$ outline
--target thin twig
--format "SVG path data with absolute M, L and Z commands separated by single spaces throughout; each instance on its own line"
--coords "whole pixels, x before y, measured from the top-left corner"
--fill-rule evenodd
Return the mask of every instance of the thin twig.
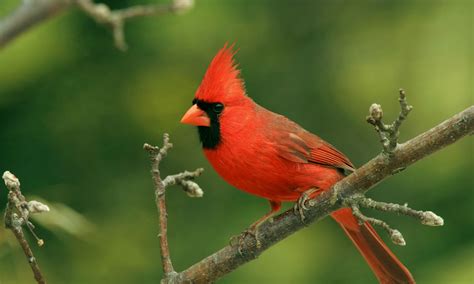
M 402 215 L 410 216 L 415 218 L 419 220 L 423 225 L 432 226 L 443 226 L 444 222 L 443 218 L 437 215 L 431 211 L 419 211 L 411 208 L 406 204 L 402 205 L 398 204 L 375 201 L 369 198 L 363 197 L 361 198 L 357 198 L 357 204 L 362 207 L 369 208 L 381 211 L 390 212 Z
M 203 168 L 199 168 L 192 172 L 186 171 L 182 173 L 167 176 L 163 181 L 166 187 L 178 184 L 180 185 L 189 197 L 203 197 L 203 192 L 199 185 L 193 181 L 194 178 L 202 174 L 204 170 Z
M 163 145 L 161 148 L 145 143 L 143 147 L 149 154 L 150 156 L 152 170 L 151 171 L 155 188 L 155 202 L 158 210 L 159 218 L 160 232 L 159 236 L 160 240 L 160 248 L 164 275 L 163 280 L 165 282 L 170 281 L 175 278 L 177 274 L 173 267 L 168 243 L 167 232 L 167 214 L 165 194 L 167 187 L 177 184 L 181 186 L 190 197 L 203 197 L 203 192 L 199 185 L 192 180 L 202 174 L 203 170 L 202 168 L 197 169 L 193 172 L 185 171 L 181 173 L 167 176 L 162 180 L 159 167 L 162 160 L 173 146 L 169 139 L 169 135 L 165 133 L 163 136 Z
M 352 197 L 344 199 L 343 204 L 351 208 L 354 216 L 362 223 L 367 222 L 376 226 L 380 226 L 386 230 L 395 244 L 404 246 L 406 243 L 400 231 L 393 229 L 385 222 L 381 220 L 365 216 L 360 210 L 359 206 L 375 209 L 381 211 L 391 212 L 414 217 L 420 220 L 422 224 L 433 226 L 442 226 L 444 222 L 442 218 L 430 211 L 419 211 L 412 209 L 405 205 L 375 201 L 362 195 L 356 195 Z M 406 99 L 406 94 L 404 90 L 400 88 L 399 93 L 399 102 L 401 110 L 395 121 L 388 125 L 382 123 L 383 113 L 382 107 L 378 104 L 373 103 L 369 109 L 369 115 L 366 119 L 370 124 L 374 125 L 376 131 L 378 132 L 380 140 L 383 146 L 383 153 L 387 153 L 389 158 L 393 157 L 393 153 L 398 144 L 399 133 L 399 129 L 403 122 L 407 117 L 413 107 L 409 105 Z M 393 173 L 397 173 L 404 169 L 404 167 L 394 169 Z
M 363 215 L 358 206 L 375 209 L 381 211 L 393 212 L 404 215 L 415 217 L 420 220 L 423 224 L 434 226 L 438 226 L 443 225 L 443 219 L 430 211 L 425 212 L 412 209 L 405 205 L 401 205 L 397 204 L 380 202 L 372 200 L 363 196 L 354 196 L 353 198 L 349 198 L 344 201 L 345 205 L 352 208 L 354 216 L 361 222 L 367 222 L 374 225 L 383 227 L 388 233 L 395 244 L 402 245 L 406 244 L 401 233 L 397 230 L 393 229 L 384 221 Z M 403 122 L 407 117 L 413 107 L 409 105 L 406 99 L 406 95 L 404 89 L 399 89 L 399 102 L 401 111 L 395 121 L 388 125 L 382 123 L 383 113 L 382 107 L 378 104 L 373 103 L 369 109 L 369 115 L 366 119 L 370 124 L 374 125 L 375 130 L 378 132 L 380 140 L 383 146 L 383 153 L 386 153 L 390 159 L 398 144 L 399 133 L 399 129 Z M 405 169 L 402 167 L 395 170 L 394 173 Z
M 148 16 L 158 16 L 171 13 L 178 13 L 186 11 L 193 7 L 194 3 L 194 0 L 173 0 L 171 4 L 138 5 L 118 10 L 111 10 L 106 4 L 100 3 L 95 3 L 91 0 L 74 0 L 74 1 L 80 9 L 94 19 L 98 23 L 107 25 L 111 28 L 115 44 L 117 48 L 124 51 L 128 49 L 124 33 L 124 26 L 127 20 L 130 20 L 134 18 Z
M 385 222 L 381 220 L 365 216 L 360 210 L 360 207 L 374 209 L 379 211 L 395 213 L 401 215 L 413 217 L 419 220 L 422 224 L 430 226 L 442 226 L 444 222 L 443 218 L 442 218 L 431 211 L 420 211 L 410 208 L 407 204 L 403 205 L 383 202 L 373 200 L 362 195 L 354 195 L 354 196 L 343 199 L 343 205 L 352 208 L 353 214 L 361 223 L 366 222 L 376 226 L 380 226 L 385 229 L 395 244 L 404 246 L 406 243 L 401 233 L 397 230 L 392 228 Z
M 22 227 L 13 227 L 15 228 L 10 228 L 14 234 L 16 238 L 23 250 L 33 272 L 35 280 L 38 282 L 36 283 L 43 284 L 47 282 L 42 274 L 42 273 L 35 257 L 27 241 L 21 228 Z
M 34 277 L 37 282 L 42 284 L 46 282 L 32 251 L 28 243 L 25 238 L 22 228 L 25 224 L 36 239 L 39 246 L 43 245 L 44 241 L 36 236 L 33 230 L 33 226 L 29 220 L 29 214 L 34 213 L 40 213 L 49 211 L 49 207 L 37 201 L 33 201 L 27 202 L 20 189 L 20 182 L 18 178 L 7 170 L 2 177 L 8 190 L 9 189 L 7 207 L 5 213 L 4 220 L 6 228 L 11 230 L 22 248 L 34 275 Z
M 176 273 L 173 267 L 168 244 L 167 233 L 167 213 L 165 197 L 165 188 L 160 175 L 159 165 L 162 159 L 166 156 L 167 152 L 173 145 L 169 142 L 169 136 L 165 133 L 163 140 L 163 146 L 161 149 L 147 144 L 144 145 L 144 149 L 149 152 L 152 166 L 152 170 L 151 171 L 155 187 L 155 201 L 158 211 L 159 216 L 160 232 L 159 237 L 163 270 L 165 278 L 170 276 L 172 274 Z
M 356 204 L 352 204 L 351 207 L 353 215 L 360 221 L 358 222 L 362 224 L 365 222 L 369 223 L 375 226 L 379 226 L 385 229 L 389 235 L 393 243 L 401 246 L 405 246 L 407 244 L 406 243 L 401 232 L 397 230 L 392 228 L 385 222 L 381 220 L 374 218 L 365 216 L 360 210 L 358 205 Z
M 406 118 L 412 109 L 413 107 L 409 105 L 406 99 L 406 95 L 404 90 L 400 88 L 399 93 L 399 101 L 401 110 L 397 118 L 393 123 L 388 125 L 384 124 L 382 120 L 383 116 L 383 111 L 380 105 L 375 103 L 370 106 L 369 111 L 369 115 L 366 119 L 368 123 L 372 124 L 379 135 L 380 140 L 383 146 L 384 153 L 390 154 L 394 151 L 397 146 L 398 142 L 399 134 L 399 129 L 402 123 Z

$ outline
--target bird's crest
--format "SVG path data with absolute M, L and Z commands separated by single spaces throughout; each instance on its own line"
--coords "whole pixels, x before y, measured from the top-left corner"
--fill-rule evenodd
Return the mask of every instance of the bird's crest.
M 196 92 L 195 96 L 197 99 L 209 102 L 229 102 L 233 100 L 238 99 L 245 95 L 244 81 L 240 77 L 240 70 L 237 69 L 237 64 L 235 63 L 234 56 L 237 52 L 233 50 L 234 44 L 230 45 L 230 46 L 226 43 L 222 49 L 221 48 L 211 62 L 199 87 Z

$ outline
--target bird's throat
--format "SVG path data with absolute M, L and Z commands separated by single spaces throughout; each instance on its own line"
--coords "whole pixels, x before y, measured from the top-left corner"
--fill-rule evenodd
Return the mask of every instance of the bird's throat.
M 220 128 L 219 121 L 217 120 L 213 121 L 211 118 L 211 123 L 210 127 L 200 126 L 198 126 L 198 130 L 199 138 L 203 148 L 206 149 L 215 149 L 220 143 L 221 139 L 220 132 Z

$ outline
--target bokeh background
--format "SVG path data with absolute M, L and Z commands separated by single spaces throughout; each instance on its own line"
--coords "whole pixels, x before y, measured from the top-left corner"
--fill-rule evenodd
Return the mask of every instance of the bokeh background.
M 138 19 L 126 24 L 126 34 L 130 49 L 124 53 L 115 49 L 109 31 L 73 8 L 29 31 L 0 51 L 0 171 L 10 170 L 21 179 L 23 191 L 30 198 L 41 197 L 53 206 L 53 212 L 36 219 L 38 234 L 46 240 L 45 248 L 33 247 L 40 264 L 50 283 L 157 283 L 161 277 L 157 221 L 147 156 L 141 148 L 144 142 L 160 145 L 163 132 L 169 132 L 175 146 L 162 166 L 164 175 L 203 166 L 207 171 L 198 181 L 205 191 L 203 199 L 189 199 L 178 187 L 168 192 L 170 246 L 175 267 L 182 270 L 227 244 L 230 237 L 237 234 L 268 210 L 267 202 L 234 189 L 217 176 L 202 154 L 195 129 L 178 123 L 187 108 L 211 58 L 227 42 L 235 42 L 240 51 L 237 56 L 249 95 L 262 105 L 287 116 L 329 141 L 350 157 L 356 165 L 361 165 L 379 152 L 381 148 L 374 130 L 364 120 L 370 103 L 382 103 L 387 119 L 393 119 L 398 112 L 397 89 L 404 87 L 414 110 L 402 128 L 401 141 L 413 137 L 472 104 L 474 71 L 474 3 L 468 0 L 436 1 L 236 1 L 202 0 L 187 14 Z M 402 231 L 407 241 L 407 247 L 390 246 L 412 272 L 419 283 L 474 283 L 473 140 L 469 137 L 419 162 L 377 186 L 369 195 L 379 200 L 404 203 L 420 209 L 432 210 L 445 218 L 445 227 L 426 227 L 409 218 L 371 212 L 366 213 L 383 218 Z M 328 218 L 301 231 L 273 247 L 257 259 L 223 278 L 220 283 L 376 283 L 371 271 L 335 222 Z M 0 229 L 0 283 L 33 283 L 30 269 L 10 232 Z M 1 0 L 0 17 L 9 14 L 21 1 Z M 150 1 L 111 1 L 104 1 L 116 9 Z M 6 190 L 0 190 L 0 207 L 6 204 Z

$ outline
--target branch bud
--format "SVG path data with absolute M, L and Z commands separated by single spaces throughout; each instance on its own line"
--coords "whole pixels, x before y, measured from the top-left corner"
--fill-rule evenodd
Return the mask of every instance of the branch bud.
M 202 197 L 204 193 L 203 191 L 198 184 L 192 181 L 187 180 L 181 182 L 181 183 L 186 192 L 186 194 L 190 197 Z
M 381 105 L 375 103 L 371 105 L 369 109 L 369 113 L 371 118 L 376 121 L 380 121 L 382 119 L 383 115 L 383 111 Z
M 5 171 L 2 177 L 5 183 L 6 187 L 10 190 L 18 190 L 20 186 L 20 182 L 18 178 L 15 175 L 8 171 Z
M 444 225 L 444 221 L 443 218 L 435 214 L 434 212 L 430 211 L 426 211 L 425 213 L 424 211 L 421 217 L 421 222 L 423 225 L 434 226 L 442 226 Z
M 104 18 L 110 17 L 111 12 L 110 8 L 106 5 L 101 3 L 95 5 L 95 12 L 99 17 Z
M 404 246 L 406 245 L 406 243 L 403 236 L 399 230 L 393 229 L 392 231 L 391 229 L 390 235 L 392 242 L 397 245 Z
M 50 208 L 46 205 L 38 201 L 32 200 L 27 203 L 28 209 L 30 213 L 38 213 L 49 212 L 50 210 Z

